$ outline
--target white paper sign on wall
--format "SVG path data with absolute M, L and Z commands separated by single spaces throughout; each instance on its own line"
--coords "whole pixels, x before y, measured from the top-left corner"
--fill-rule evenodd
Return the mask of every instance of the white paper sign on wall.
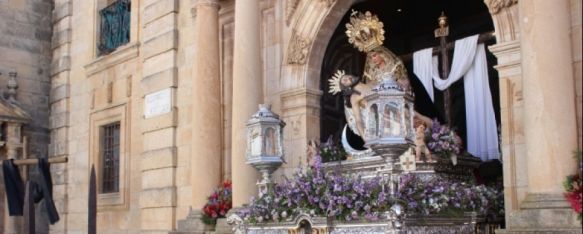
M 144 109 L 144 118 L 149 118 L 167 113 L 171 111 L 172 105 L 172 91 L 170 87 L 166 89 L 162 90 L 149 94 L 145 96 Z

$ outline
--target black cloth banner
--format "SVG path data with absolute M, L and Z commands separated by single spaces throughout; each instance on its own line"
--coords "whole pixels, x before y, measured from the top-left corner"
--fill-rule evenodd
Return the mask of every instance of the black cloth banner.
M 9 216 L 22 216 L 23 214 L 24 197 L 25 193 L 24 186 L 18 167 L 14 164 L 12 159 L 2 161 L 3 165 L 4 183 L 8 206 Z

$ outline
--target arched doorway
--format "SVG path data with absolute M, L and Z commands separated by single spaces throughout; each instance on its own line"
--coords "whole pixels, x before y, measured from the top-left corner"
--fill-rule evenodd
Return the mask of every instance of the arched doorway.
M 434 37 L 434 30 L 437 26 L 437 19 L 443 10 L 448 17 L 450 28 L 448 39 L 449 43 L 474 34 L 491 34 L 494 30 L 494 25 L 489 11 L 484 2 L 477 0 L 446 0 L 435 1 L 413 0 L 380 1 L 376 0 L 369 0 L 356 3 L 350 7 L 360 12 L 369 11 L 379 16 L 385 27 L 385 41 L 384 45 L 400 57 L 405 62 L 416 97 L 415 104 L 417 111 L 424 115 L 444 122 L 443 93 L 435 89 L 435 103 L 432 102 L 418 79 L 413 73 L 412 61 L 411 56 L 414 51 L 439 45 L 439 39 Z M 328 93 L 328 80 L 337 69 L 342 69 L 353 74 L 361 74 L 364 66 L 364 55 L 349 44 L 345 34 L 345 25 L 349 20 L 350 10 L 344 14 L 341 21 L 336 28 L 327 46 L 322 63 L 320 78 L 320 87 L 323 92 L 321 102 L 320 135 L 322 142 L 331 136 L 337 143 L 342 129 L 345 124 L 343 98 L 339 95 L 334 96 Z M 462 138 L 466 140 L 466 132 L 464 87 L 462 79 L 450 87 L 451 91 L 453 124 Z M 498 81 L 498 74 L 494 67 L 497 63 L 496 58 L 488 51 L 488 57 L 489 81 L 496 119 L 496 125 L 500 127 L 500 111 Z M 492 36 L 482 42 L 487 46 L 497 43 Z M 454 51 L 449 50 L 450 61 Z

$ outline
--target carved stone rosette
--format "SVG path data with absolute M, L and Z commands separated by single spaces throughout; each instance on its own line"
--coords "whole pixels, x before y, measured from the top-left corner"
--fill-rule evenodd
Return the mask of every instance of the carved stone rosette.
M 288 53 L 287 59 L 287 63 L 291 65 L 302 65 L 306 63 L 310 43 L 309 39 L 300 36 L 295 32 L 293 32 L 288 48 L 287 55 Z

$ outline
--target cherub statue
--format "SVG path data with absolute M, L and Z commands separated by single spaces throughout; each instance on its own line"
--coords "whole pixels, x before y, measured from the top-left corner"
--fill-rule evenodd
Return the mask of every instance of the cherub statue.
M 416 154 L 416 161 L 422 161 L 420 156 L 424 153 L 428 162 L 433 162 L 431 153 L 425 142 L 425 128 L 426 130 L 425 124 L 421 124 L 417 126 L 416 131 L 416 135 L 415 142 L 416 146 L 415 150 Z

